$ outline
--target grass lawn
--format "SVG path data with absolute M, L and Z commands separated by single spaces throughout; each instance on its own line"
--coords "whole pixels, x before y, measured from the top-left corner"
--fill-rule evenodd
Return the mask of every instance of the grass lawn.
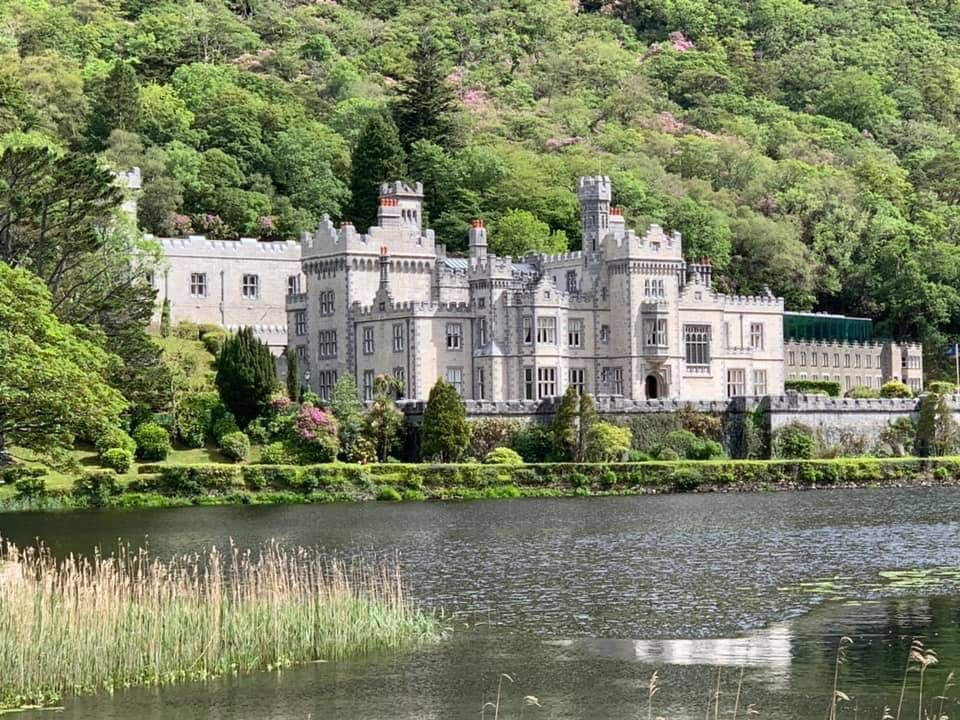
M 223 463 L 230 464 L 229 460 L 222 455 L 215 446 L 204 448 L 175 448 L 168 456 L 166 460 L 159 463 L 135 463 L 127 474 L 117 476 L 122 487 L 137 478 L 139 465 L 190 465 Z M 75 479 L 79 473 L 59 470 L 50 468 L 46 477 L 46 486 L 48 490 L 70 490 Z M 80 472 L 105 469 L 98 463 L 97 452 L 91 447 L 79 446 L 71 452 L 80 465 Z M 33 454 L 28 451 L 13 447 L 12 453 L 15 458 L 28 464 L 41 464 L 36 462 Z M 252 446 L 250 454 L 244 464 L 259 462 L 262 446 Z M 0 501 L 15 495 L 15 488 L 11 485 L 0 485 Z

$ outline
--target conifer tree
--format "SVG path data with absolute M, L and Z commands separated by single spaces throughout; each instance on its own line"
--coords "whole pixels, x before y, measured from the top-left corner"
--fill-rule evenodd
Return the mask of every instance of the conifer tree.
M 401 179 L 405 176 L 405 153 L 401 144 L 397 128 L 390 116 L 383 113 L 377 113 L 370 118 L 359 137 L 353 153 L 350 188 L 352 194 L 351 219 L 358 230 L 363 232 L 376 222 L 379 191 L 380 183 Z
M 236 335 L 227 338 L 217 359 L 215 383 L 223 402 L 234 415 L 241 427 L 245 427 L 263 411 L 276 387 L 276 369 L 273 356 L 268 347 L 254 336 L 250 327 L 241 329 Z
M 579 424 L 577 461 L 583 462 L 587 459 L 588 449 L 592 431 L 599 419 L 592 396 L 585 391 L 580 397 L 579 414 Z
M 422 447 L 422 454 L 425 459 L 438 459 L 443 462 L 455 462 L 460 458 L 468 446 L 470 438 L 470 427 L 467 421 L 465 407 L 455 387 L 439 379 L 431 390 L 423 416 L 421 441 Z
M 957 445 L 957 426 L 953 418 L 952 411 L 944 395 L 929 392 L 922 400 L 916 429 L 915 442 L 915 453 L 922 457 L 946 455 L 955 450 Z
M 287 394 L 291 401 L 298 402 L 301 398 L 301 391 L 300 374 L 298 358 L 294 348 L 287 348 L 286 354 L 286 380 Z
M 136 72 L 131 64 L 117 59 L 106 77 L 97 83 L 91 93 L 92 97 L 89 133 L 92 146 L 96 149 L 102 149 L 113 130 L 134 130 L 140 115 L 140 86 Z
M 160 335 L 164 338 L 169 338 L 171 333 L 171 309 L 169 299 L 165 298 L 162 305 L 160 324 Z
M 564 456 L 568 460 L 575 461 L 579 453 L 579 436 L 577 428 L 578 411 L 580 401 L 576 386 L 569 385 L 556 412 L 552 425 L 552 431 L 556 447 Z
M 394 110 L 395 120 L 405 147 L 409 149 L 412 144 L 419 140 L 427 140 L 448 150 L 454 143 L 455 124 L 453 114 L 458 102 L 453 89 L 448 83 L 441 47 L 431 30 L 426 30 L 421 34 L 417 47 L 412 56 L 415 66 L 413 74 L 400 88 L 398 100 Z

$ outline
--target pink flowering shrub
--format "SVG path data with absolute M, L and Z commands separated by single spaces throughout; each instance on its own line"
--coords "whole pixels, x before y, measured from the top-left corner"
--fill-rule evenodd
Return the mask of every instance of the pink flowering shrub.
M 292 401 L 285 395 L 276 395 L 271 398 L 270 403 L 273 413 L 278 414 L 284 413 L 292 406 Z
M 695 49 L 695 44 L 686 38 L 683 33 L 679 31 L 669 33 L 671 48 L 677 52 L 686 52 Z
M 189 235 L 192 231 L 192 221 L 189 215 L 178 213 L 172 213 L 171 222 L 174 234 L 179 237 Z
M 320 435 L 325 434 L 336 436 L 336 423 L 332 415 L 325 410 L 314 406 L 310 402 L 306 402 L 301 405 L 294 422 L 294 431 L 299 438 L 304 441 L 312 441 L 317 439 Z
M 331 413 L 308 402 L 304 402 L 294 416 L 291 431 L 291 436 L 293 454 L 303 463 L 329 462 L 335 459 L 339 450 L 336 422 Z

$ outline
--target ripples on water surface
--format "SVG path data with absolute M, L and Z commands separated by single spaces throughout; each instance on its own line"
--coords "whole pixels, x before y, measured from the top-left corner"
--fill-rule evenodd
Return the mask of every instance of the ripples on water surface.
M 70 718 L 321 718 L 476 718 L 500 671 L 514 676 L 503 718 L 633 718 L 645 704 L 647 677 L 659 668 L 658 712 L 676 720 L 701 716 L 719 667 L 723 686 L 735 687 L 742 666 L 747 700 L 760 708 L 762 718 L 821 718 L 829 700 L 836 643 L 841 634 L 854 637 L 842 689 L 857 696 L 857 717 L 874 718 L 898 690 L 910 635 L 920 632 L 940 651 L 942 672 L 929 677 L 942 683 L 947 668 L 959 668 L 958 606 L 952 585 L 909 589 L 911 595 L 941 593 L 941 598 L 915 598 L 878 586 L 878 573 L 889 569 L 960 566 L 960 493 L 946 488 L 735 495 L 696 495 L 631 498 L 314 506 L 195 508 L 181 510 L 0 516 L 1 534 L 23 544 L 39 536 L 57 552 L 88 551 L 97 544 L 148 542 L 152 551 L 163 556 L 233 539 L 242 546 L 255 546 L 274 537 L 291 544 L 318 544 L 343 553 L 400 550 L 413 592 L 422 603 L 453 613 L 459 627 L 452 640 L 427 651 L 191 686 L 72 701 L 63 715 Z M 833 602 L 808 612 L 825 598 L 797 589 L 798 584 L 837 576 L 860 603 Z M 537 695 L 544 707 L 522 706 L 524 695 Z

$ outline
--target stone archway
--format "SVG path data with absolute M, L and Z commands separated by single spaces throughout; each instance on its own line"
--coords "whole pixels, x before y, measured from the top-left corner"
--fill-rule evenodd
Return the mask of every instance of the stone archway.
M 646 377 L 644 384 L 645 394 L 645 399 L 656 399 L 660 397 L 662 393 L 662 388 L 661 383 L 656 375 L 651 374 Z

